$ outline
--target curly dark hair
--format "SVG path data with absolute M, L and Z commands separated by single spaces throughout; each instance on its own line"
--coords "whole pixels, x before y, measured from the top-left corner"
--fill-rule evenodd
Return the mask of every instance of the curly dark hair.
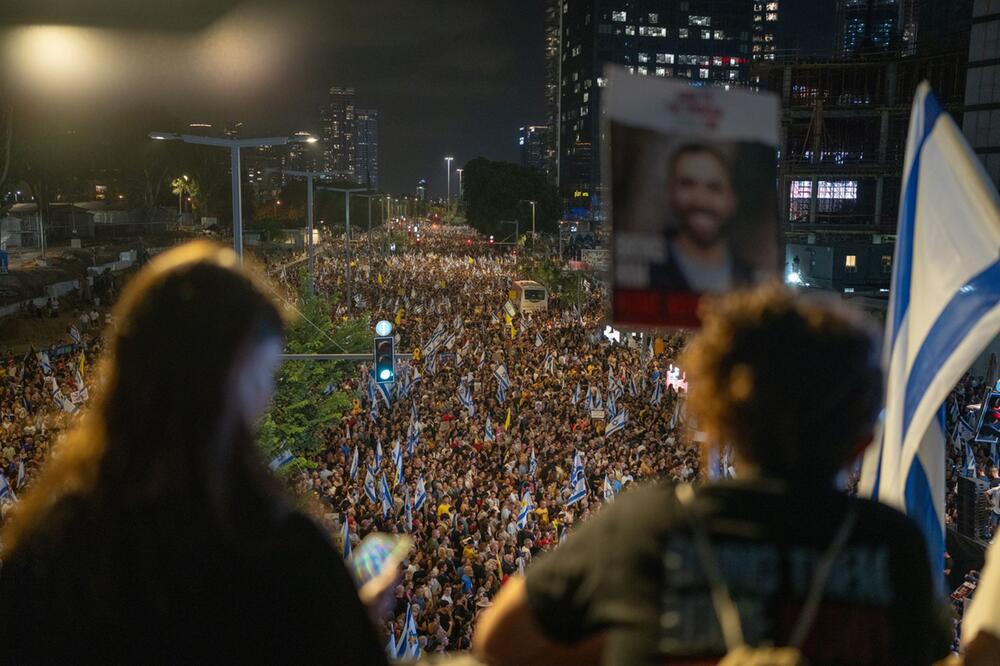
M 733 294 L 705 303 L 702 332 L 690 343 L 682 363 L 689 380 L 689 409 L 712 441 L 732 444 L 742 456 L 760 467 L 765 474 L 782 478 L 818 480 L 831 478 L 871 435 L 882 401 L 882 379 L 877 332 L 867 319 L 839 301 L 797 295 L 778 285 Z

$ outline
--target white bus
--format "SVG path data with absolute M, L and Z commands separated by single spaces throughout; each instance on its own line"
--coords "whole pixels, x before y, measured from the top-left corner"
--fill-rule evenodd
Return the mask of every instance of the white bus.
M 512 297 L 512 301 L 521 313 L 530 313 L 547 310 L 548 306 L 547 289 L 542 285 L 534 281 L 526 280 L 513 281 Z

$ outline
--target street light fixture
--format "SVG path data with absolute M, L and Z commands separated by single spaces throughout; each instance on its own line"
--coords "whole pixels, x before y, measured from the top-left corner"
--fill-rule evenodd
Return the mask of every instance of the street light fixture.
M 346 197 L 345 212 L 345 251 L 346 259 L 345 263 L 346 283 L 347 308 L 349 312 L 352 305 L 351 279 L 350 220 L 350 194 L 356 192 L 365 192 L 368 188 L 341 188 L 326 186 L 321 186 L 319 189 L 337 192 L 345 193 Z
M 459 182 L 458 183 L 458 197 L 460 201 L 462 199 L 463 191 L 463 174 L 464 168 L 457 168 L 456 171 L 458 175 Z
M 243 234 L 241 200 L 240 155 L 241 148 L 252 148 L 285 145 L 291 143 L 317 143 L 317 138 L 311 135 L 302 133 L 288 136 L 237 139 L 191 135 L 162 131 L 153 131 L 148 134 L 150 139 L 165 141 L 182 141 L 189 144 L 206 145 L 230 149 L 232 180 L 232 194 L 234 249 L 241 262 L 243 251 Z
M 528 203 L 532 206 L 532 244 L 534 244 L 535 236 L 535 227 L 536 211 L 536 207 L 537 201 L 531 200 L 523 200 L 523 199 L 519 202 Z
M 450 208 L 450 184 L 451 164 L 455 157 L 447 156 L 449 157 L 445 157 L 446 165 L 447 191 L 446 206 Z

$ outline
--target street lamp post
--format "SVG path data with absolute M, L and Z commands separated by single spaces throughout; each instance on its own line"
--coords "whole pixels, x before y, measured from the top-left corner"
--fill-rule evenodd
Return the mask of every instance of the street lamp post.
M 446 208 L 450 208 L 450 184 L 451 164 L 455 157 L 448 156 L 450 157 L 445 157 L 446 165 L 447 194 L 446 203 Z
M 348 312 L 350 311 L 352 306 L 351 275 L 350 222 L 350 195 L 354 192 L 362 192 L 367 190 L 364 188 L 348 188 L 322 187 L 319 189 L 345 193 L 346 198 L 345 211 L 345 270 L 347 306 Z
M 534 245 L 535 237 L 535 228 L 536 210 L 536 206 L 537 202 L 533 200 L 521 200 L 521 202 L 528 203 L 532 206 L 532 245 Z
M 463 192 L 463 174 L 464 168 L 457 168 L 456 172 L 458 175 L 458 197 L 461 202 Z
M 156 140 L 173 140 L 191 144 L 204 145 L 226 148 L 230 150 L 232 178 L 232 194 L 234 249 L 241 262 L 243 250 L 243 237 L 241 199 L 240 155 L 241 148 L 249 148 L 285 145 L 289 143 L 314 143 L 318 140 L 311 135 L 301 134 L 286 136 L 259 138 L 233 139 L 192 135 L 184 135 L 173 132 L 154 131 L 149 133 L 150 138 Z
M 314 256 L 314 178 L 333 178 L 338 175 L 332 172 L 306 171 L 282 169 L 269 169 L 264 170 L 268 173 L 279 173 L 289 176 L 305 177 L 307 182 L 307 269 L 309 276 L 309 289 L 312 294 L 314 279 L 314 267 L 315 263 Z

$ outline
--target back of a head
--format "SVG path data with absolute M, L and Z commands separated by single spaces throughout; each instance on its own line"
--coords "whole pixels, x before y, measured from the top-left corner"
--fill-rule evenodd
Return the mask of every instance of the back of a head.
M 732 444 L 742 456 L 759 467 L 764 475 L 793 480 L 827 481 L 870 439 L 881 402 L 882 383 L 877 336 L 868 321 L 840 302 L 797 295 L 782 287 L 772 286 L 730 295 L 712 302 L 703 319 L 703 330 L 691 343 L 682 362 L 689 381 L 689 408 L 700 426 L 714 442 Z
M 263 340 L 281 340 L 283 324 L 281 314 L 250 272 L 240 267 L 234 251 L 206 242 L 193 242 L 159 255 L 130 280 L 115 308 L 116 326 L 108 331 L 107 353 L 98 370 L 100 390 L 79 428 L 68 435 L 67 449 L 49 461 L 37 484 L 22 502 L 8 535 L 10 543 L 44 517 L 44 509 L 59 497 L 71 493 L 94 497 L 109 508 L 180 501 L 221 515 L 231 503 L 234 485 L 247 485 L 255 462 L 250 429 L 238 413 L 233 371 L 239 360 Z

